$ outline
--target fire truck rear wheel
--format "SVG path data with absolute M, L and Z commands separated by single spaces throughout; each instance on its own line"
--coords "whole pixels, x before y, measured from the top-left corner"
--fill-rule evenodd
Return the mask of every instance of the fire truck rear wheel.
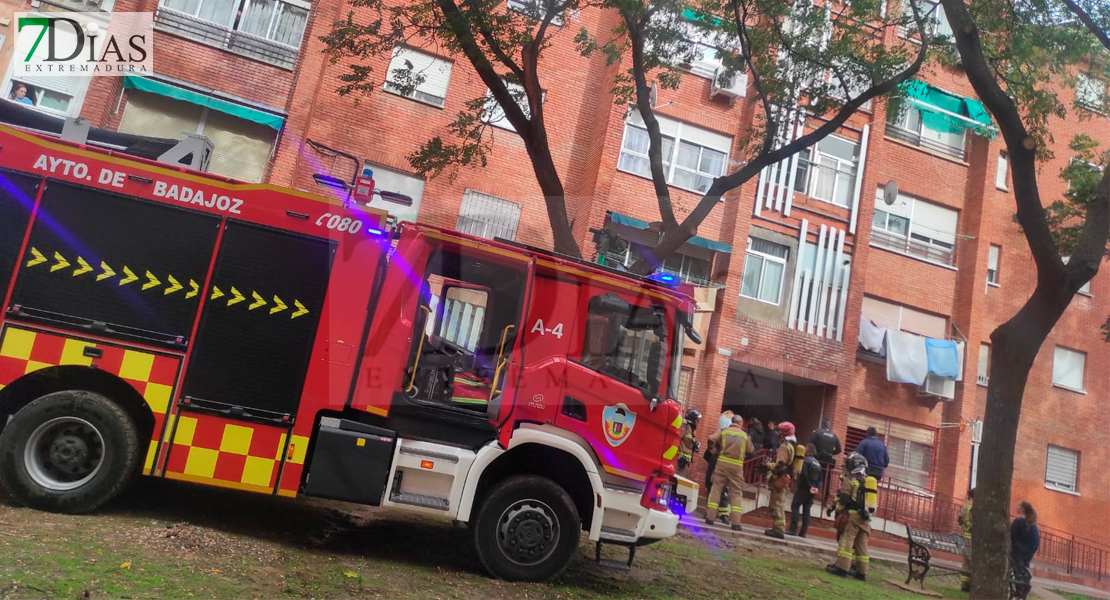
M 62 391 L 40 397 L 18 411 L 0 434 L 0 481 L 15 499 L 32 508 L 65 513 L 83 513 L 92 511 L 109 501 L 133 481 L 141 461 L 139 435 L 135 423 L 120 407 L 102 395 L 85 391 Z
M 577 549 L 581 528 L 580 518 L 574 502 L 564 489 L 551 480 L 540 476 L 522 475 L 508 478 L 496 484 L 487 494 L 472 528 L 478 555 L 484 567 L 496 577 L 510 581 L 542 582 L 557 576 L 567 567 Z

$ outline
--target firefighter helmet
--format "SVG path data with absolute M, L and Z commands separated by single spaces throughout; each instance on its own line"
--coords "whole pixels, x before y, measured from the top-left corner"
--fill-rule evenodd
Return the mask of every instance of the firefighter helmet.
M 702 417 L 701 413 L 695 409 L 690 409 L 686 411 L 685 417 L 685 421 L 691 424 L 692 427 L 695 427 Z
M 856 475 L 865 473 L 868 465 L 867 459 L 857 452 L 851 452 L 845 459 L 845 467 L 848 472 Z
M 777 427 L 780 432 L 786 436 L 791 436 L 795 435 L 795 427 L 792 423 L 787 421 L 784 421 L 779 423 Z

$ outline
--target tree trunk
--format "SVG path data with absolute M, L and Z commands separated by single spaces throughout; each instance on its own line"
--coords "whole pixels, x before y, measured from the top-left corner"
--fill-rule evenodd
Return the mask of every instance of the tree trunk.
M 991 336 L 990 378 L 978 464 L 990 466 L 978 471 L 972 522 L 973 566 L 971 598 L 993 599 L 1009 597 L 1007 580 L 1010 546 L 1009 532 L 1014 456 L 1022 404 L 1030 370 L 1043 343 L 1075 295 L 1064 286 L 1040 284 L 1022 308 L 1011 320 L 998 327 Z
M 526 146 L 539 185 L 544 196 L 548 217 L 553 233 L 553 247 L 555 252 L 576 258 L 582 258 L 580 249 L 575 239 L 569 223 L 564 187 L 553 161 L 548 144 L 545 131 L 540 126 L 539 131 L 532 132 L 532 139 L 527 140 Z

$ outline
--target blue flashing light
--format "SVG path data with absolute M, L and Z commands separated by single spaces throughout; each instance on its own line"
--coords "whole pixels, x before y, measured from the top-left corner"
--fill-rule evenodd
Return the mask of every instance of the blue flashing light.
M 682 284 L 680 277 L 670 273 L 662 272 L 658 272 L 649 276 L 648 279 L 669 288 L 676 289 Z
M 383 233 L 382 231 L 375 229 L 371 228 L 367 228 L 367 232 L 378 235 L 382 235 Z

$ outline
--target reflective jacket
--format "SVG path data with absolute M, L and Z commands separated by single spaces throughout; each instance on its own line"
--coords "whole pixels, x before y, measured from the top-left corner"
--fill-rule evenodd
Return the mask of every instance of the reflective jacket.
M 708 439 L 709 450 L 719 449 L 718 464 L 723 463 L 743 466 L 744 457 L 754 451 L 753 445 L 748 435 L 739 424 L 734 423 L 729 428 L 722 430 Z

